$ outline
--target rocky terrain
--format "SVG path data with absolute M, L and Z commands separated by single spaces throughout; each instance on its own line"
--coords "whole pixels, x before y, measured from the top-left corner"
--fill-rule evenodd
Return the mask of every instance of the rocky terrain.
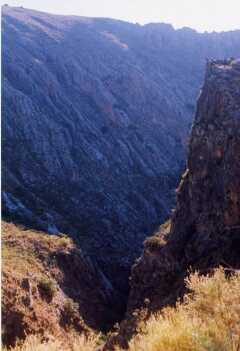
M 143 255 L 132 268 L 131 289 L 128 304 L 127 320 L 122 323 L 120 336 L 116 338 L 126 346 L 126 340 L 136 332 L 136 328 L 139 318 L 138 311 L 145 308 L 145 312 L 141 312 L 143 318 L 148 318 L 150 312 L 159 310 L 166 305 L 173 304 L 186 292 L 185 280 L 189 273 L 195 271 L 205 274 L 214 268 L 222 266 L 229 272 L 240 268 L 240 123 L 240 60 L 218 61 L 210 61 L 207 66 L 205 82 L 198 101 L 196 115 L 191 135 L 189 155 L 187 165 L 187 169 L 183 176 L 177 191 L 177 206 L 170 220 L 161 226 L 159 233 L 146 240 Z
M 14 345 L 18 339 L 22 340 L 28 335 L 35 334 L 43 338 L 55 337 L 65 343 L 71 338 L 69 333 L 88 335 L 94 332 L 104 331 L 116 321 L 119 316 L 117 309 L 118 302 L 116 299 L 114 307 L 112 304 L 113 300 L 111 289 L 106 289 L 105 281 L 91 261 L 80 249 L 76 247 L 72 240 L 66 236 L 50 236 L 46 233 L 33 231 L 18 227 L 13 224 L 2 222 L 2 268 L 2 340 L 4 345 Z
M 2 86 L 3 90 L 2 109 L 3 172 L 2 181 L 4 218 L 53 234 L 68 233 L 89 257 L 104 279 L 106 286 L 126 300 L 129 270 L 133 261 L 141 252 L 143 239 L 168 217 L 171 209 L 174 205 L 175 189 L 179 175 L 184 167 L 188 131 L 191 124 L 195 101 L 202 83 L 206 57 L 227 57 L 240 55 L 240 31 L 200 34 L 188 28 L 177 30 L 166 24 L 151 24 L 143 26 L 115 20 L 52 15 L 25 9 L 4 6 L 2 17 Z M 198 188 L 199 203 L 191 208 L 179 235 L 171 234 L 173 242 L 182 241 L 182 247 L 195 230 L 200 233 L 201 223 L 195 221 L 203 199 L 202 188 Z M 136 306 L 143 290 L 136 291 L 140 263 L 135 270 L 131 296 L 136 293 Z M 178 205 L 171 229 L 173 233 L 179 225 L 181 211 Z M 218 181 L 218 173 L 224 165 L 221 154 L 213 169 Z M 199 167 L 209 165 L 204 158 L 189 162 L 189 168 L 195 161 Z M 223 181 L 219 175 L 219 193 L 214 194 L 223 200 Z M 236 212 L 234 193 L 229 189 L 229 201 L 233 201 L 231 210 Z M 182 265 L 189 264 L 187 246 Z M 185 184 L 178 197 L 185 198 L 186 188 Z M 198 150 L 204 152 L 209 145 L 204 143 Z M 226 202 L 219 202 L 219 211 Z M 148 283 L 149 289 L 153 278 L 149 277 Z M 130 297 L 130 306 L 135 305 Z M 192 181 L 187 174 L 187 182 Z M 199 132 L 195 125 L 194 133 Z M 184 206 L 193 205 L 191 201 Z M 184 229 L 188 223 L 188 232 Z M 209 129 L 214 128 L 216 122 Z M 206 231 L 203 227 L 201 233 Z

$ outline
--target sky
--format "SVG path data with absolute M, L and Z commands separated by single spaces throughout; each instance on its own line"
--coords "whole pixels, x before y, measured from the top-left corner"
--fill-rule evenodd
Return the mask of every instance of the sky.
M 180 28 L 186 26 L 197 30 L 201 32 L 206 31 L 225 31 L 229 30 L 240 29 L 240 0 L 7 0 L 3 1 L 1 0 L 1 4 L 7 3 L 10 6 L 22 6 L 28 8 L 35 9 L 47 12 L 59 14 L 66 14 L 94 17 L 107 17 L 124 20 L 130 22 L 143 24 L 151 22 L 159 22 L 170 23 L 176 28 Z

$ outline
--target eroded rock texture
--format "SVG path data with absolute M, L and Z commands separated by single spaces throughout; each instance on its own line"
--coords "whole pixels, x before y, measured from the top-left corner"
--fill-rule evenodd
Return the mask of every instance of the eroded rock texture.
M 215 267 L 221 265 L 229 269 L 240 267 L 240 60 L 208 62 L 205 83 L 198 102 L 196 116 L 191 135 L 189 156 L 187 164 L 188 168 L 183 177 L 178 190 L 177 205 L 171 221 L 165 224 L 156 236 L 146 241 L 144 254 L 133 268 L 129 306 L 129 312 L 143 305 L 146 298 L 150 299 L 150 309 L 158 309 L 169 303 L 173 303 L 185 290 L 183 282 L 189 271 L 198 270 L 204 273 Z
M 3 153 L 3 211 L 4 217 L 53 234 L 60 232 L 68 233 L 74 237 L 100 268 L 109 284 L 125 294 L 127 289 L 127 277 L 134 258 L 140 255 L 143 239 L 153 231 L 155 227 L 167 217 L 174 204 L 174 191 L 178 176 L 184 166 L 187 133 L 191 122 L 196 97 L 201 84 L 206 57 L 219 57 L 240 56 L 240 32 L 201 34 L 186 28 L 175 31 L 170 25 L 154 24 L 143 26 L 113 20 L 51 15 L 29 10 L 4 6 L 2 21 L 3 79 L 3 121 L 2 125 Z

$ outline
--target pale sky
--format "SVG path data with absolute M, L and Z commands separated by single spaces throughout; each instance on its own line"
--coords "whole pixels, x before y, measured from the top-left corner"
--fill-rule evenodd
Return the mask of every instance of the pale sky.
M 68 14 L 95 17 L 107 17 L 119 19 L 131 22 L 138 22 L 142 24 L 153 22 L 159 22 L 170 23 L 176 28 L 180 28 L 186 26 L 190 27 L 199 31 L 218 31 L 240 29 L 240 0 L 4 0 L 0 0 L 2 4 L 6 3 L 11 6 L 22 6 L 28 8 L 35 9 L 47 12 L 59 14 Z

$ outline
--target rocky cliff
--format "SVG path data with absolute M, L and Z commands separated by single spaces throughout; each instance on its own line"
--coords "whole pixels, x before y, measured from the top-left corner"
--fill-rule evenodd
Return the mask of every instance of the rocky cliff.
M 175 31 L 172 26 L 163 24 L 150 24 L 145 26 L 107 19 L 96 19 L 71 16 L 57 16 L 29 10 L 4 6 L 2 20 L 3 72 L 2 76 L 3 98 L 2 108 L 3 172 L 3 215 L 7 218 L 55 234 L 62 232 L 70 234 L 81 248 L 90 255 L 95 264 L 106 278 L 106 285 L 111 284 L 112 288 L 126 294 L 129 270 L 134 258 L 140 255 L 143 239 L 152 232 L 157 225 L 167 217 L 174 202 L 174 191 L 178 177 L 184 164 L 187 134 L 194 109 L 194 102 L 201 84 L 206 57 L 240 56 L 240 32 L 201 34 L 187 28 Z
M 115 350 L 114 345 L 119 343 L 123 348 L 128 348 L 128 341 L 137 333 L 142 322 L 148 319 L 152 312 L 158 311 L 164 307 L 173 304 L 186 293 L 186 279 L 190 273 L 196 271 L 202 274 L 207 274 L 217 267 L 222 266 L 229 272 L 240 268 L 240 122 L 240 60 L 219 60 L 208 62 L 205 77 L 205 82 L 198 100 L 196 114 L 191 134 L 187 167 L 177 190 L 177 203 L 170 220 L 161 225 L 159 231 L 153 236 L 148 238 L 145 242 L 143 255 L 137 260 L 133 267 L 130 282 L 131 287 L 126 317 L 120 326 L 120 330 L 111 336 L 105 346 L 104 350 Z
M 240 129 L 240 60 L 233 61 L 212 61 L 207 64 L 205 83 L 198 101 L 197 110 L 190 141 L 190 148 L 186 171 L 177 190 L 177 205 L 171 220 L 162 226 L 159 233 L 146 241 L 144 254 L 135 265 L 132 272 L 131 289 L 129 304 L 129 312 L 144 305 L 144 299 L 149 299 L 150 309 L 158 309 L 169 303 L 173 303 L 185 291 L 183 280 L 193 269 L 205 273 L 215 267 L 221 265 L 229 269 L 240 267 Z

